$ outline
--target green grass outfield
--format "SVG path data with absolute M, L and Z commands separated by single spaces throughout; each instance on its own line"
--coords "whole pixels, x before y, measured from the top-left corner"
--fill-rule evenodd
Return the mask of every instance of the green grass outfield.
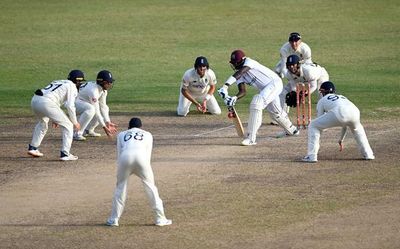
M 108 102 L 113 113 L 158 112 L 175 112 L 178 99 L 179 84 L 184 71 L 192 66 L 195 58 L 200 55 L 207 56 L 221 85 L 232 72 L 228 64 L 230 52 L 234 49 L 241 48 L 251 57 L 273 69 L 279 58 L 279 50 L 291 31 L 301 32 L 304 41 L 310 45 L 313 55 L 313 60 L 326 67 L 339 92 L 347 96 L 359 106 L 364 117 L 371 119 L 399 118 L 399 77 L 400 3 L 395 0 L 377 1 L 373 0 L 335 1 L 317 0 L 291 1 L 244 1 L 240 0 L 220 1 L 211 0 L 199 1 L 154 0 L 75 1 L 1 0 L 0 35 L 0 115 L 31 115 L 30 100 L 34 90 L 44 86 L 54 79 L 63 79 L 71 69 L 79 68 L 85 72 L 88 79 L 94 79 L 100 69 L 109 69 L 117 80 L 109 96 Z M 251 98 L 247 97 L 237 108 L 246 111 Z

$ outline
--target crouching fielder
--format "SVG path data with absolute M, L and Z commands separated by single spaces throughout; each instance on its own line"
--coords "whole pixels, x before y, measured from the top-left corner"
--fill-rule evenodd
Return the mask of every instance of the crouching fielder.
M 307 162 L 317 162 L 317 155 L 320 147 L 319 142 L 322 131 L 327 128 L 336 127 L 342 127 L 341 137 L 340 137 L 339 141 L 340 151 L 343 147 L 343 141 L 347 132 L 347 128 L 349 128 L 353 134 L 362 155 L 365 160 L 371 160 L 375 159 L 374 155 L 369 143 L 364 129 L 360 121 L 360 111 L 352 102 L 342 95 L 335 94 L 335 87 L 333 83 L 329 81 L 325 81 L 321 86 L 319 90 L 323 97 L 317 102 L 317 118 L 312 121 L 308 129 L 308 155 L 303 158 L 302 161 Z
M 272 119 L 280 125 L 285 130 L 277 136 L 287 136 L 299 135 L 299 132 L 289 119 L 287 113 L 282 108 L 279 97 L 283 87 L 282 81 L 276 73 L 252 59 L 245 56 L 245 53 L 241 50 L 236 50 L 231 53 L 230 63 L 235 72 L 233 75 L 228 78 L 223 87 L 218 90 L 219 95 L 224 99 L 224 103 L 228 106 L 232 106 L 235 105 L 236 101 L 246 95 L 246 84 L 255 88 L 259 91 L 253 98 L 250 104 L 250 111 L 247 130 L 247 137 L 242 141 L 242 145 L 247 146 L 256 144 L 256 138 L 257 132 L 262 124 L 262 112 L 265 108 Z M 234 96 L 228 96 L 228 87 L 236 82 L 239 92 Z
M 141 129 L 142 124 L 140 118 L 132 118 L 129 123 L 129 129 L 118 134 L 117 141 L 117 153 L 118 159 L 117 182 L 112 203 L 112 208 L 111 215 L 107 221 L 107 226 L 119 226 L 119 221 L 125 205 L 129 175 L 134 174 L 140 178 L 141 178 L 144 188 L 154 213 L 155 226 L 163 226 L 172 224 L 172 221 L 166 218 L 164 212 L 163 203 L 159 196 L 158 190 L 154 182 L 154 177 L 150 162 L 151 158 L 153 139 L 151 133 Z

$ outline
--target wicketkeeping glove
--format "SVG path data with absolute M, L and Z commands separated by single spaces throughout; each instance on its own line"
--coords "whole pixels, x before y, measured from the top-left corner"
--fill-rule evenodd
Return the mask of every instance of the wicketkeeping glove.
M 235 105 L 237 100 L 237 96 L 228 96 L 224 99 L 224 103 L 228 106 L 233 106 Z
M 296 98 L 296 92 L 294 91 L 292 91 L 288 93 L 287 92 L 285 101 L 287 105 L 287 106 L 292 107 L 296 107 L 297 105 L 296 100 L 297 96 Z
M 218 90 L 218 94 L 220 95 L 222 99 L 225 99 L 228 95 L 228 91 L 226 87 L 223 87 Z

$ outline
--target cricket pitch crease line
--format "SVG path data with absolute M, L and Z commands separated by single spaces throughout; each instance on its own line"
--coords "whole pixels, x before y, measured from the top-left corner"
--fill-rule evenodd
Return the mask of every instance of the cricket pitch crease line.
M 229 125 L 229 126 L 205 132 L 192 135 L 164 135 L 166 134 L 160 135 L 153 135 L 156 137 L 198 137 L 209 134 L 217 132 L 223 130 L 227 129 L 232 128 L 235 126 L 233 125 Z

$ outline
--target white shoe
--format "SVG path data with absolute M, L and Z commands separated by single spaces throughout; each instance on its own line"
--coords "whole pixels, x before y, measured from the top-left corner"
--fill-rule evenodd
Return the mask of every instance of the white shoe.
M 303 163 L 304 162 L 311 163 L 315 163 L 317 162 L 317 158 L 315 156 L 311 155 L 308 155 L 302 158 Z
M 118 227 L 119 225 L 118 220 L 109 220 L 111 219 L 107 220 L 106 225 L 109 226 L 114 227 Z
M 300 132 L 300 130 L 298 129 L 296 129 L 293 134 L 290 134 L 285 131 L 281 132 L 279 132 L 276 136 L 276 138 L 281 138 L 291 136 L 299 136 Z
M 155 223 L 156 226 L 161 226 L 159 227 L 171 225 L 172 224 L 172 220 L 164 218 L 165 219 L 158 219 Z
M 250 146 L 255 145 L 258 143 L 254 142 L 248 138 L 245 139 L 240 143 L 244 146 Z
M 60 158 L 61 161 L 71 161 L 78 160 L 78 157 L 74 155 L 70 154 L 68 155 L 62 155 Z
M 375 156 L 373 155 L 371 156 L 364 156 L 364 160 L 374 160 L 375 158 Z
M 87 139 L 82 135 L 76 134 L 73 136 L 73 140 L 78 141 L 84 141 Z
M 44 154 L 40 152 L 40 151 L 36 149 L 37 150 L 30 150 L 29 149 L 28 154 L 34 157 L 43 157 Z
M 85 130 L 84 135 L 82 136 L 89 137 L 100 137 L 103 136 L 99 133 L 97 133 L 94 131 Z

